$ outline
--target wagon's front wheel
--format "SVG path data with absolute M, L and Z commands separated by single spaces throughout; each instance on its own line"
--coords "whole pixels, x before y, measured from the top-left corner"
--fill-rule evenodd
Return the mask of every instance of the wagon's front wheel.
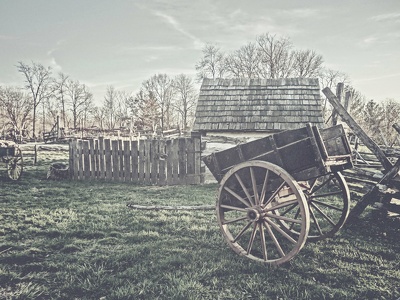
M 294 179 L 281 167 L 265 161 L 248 161 L 237 165 L 227 172 L 221 181 L 217 203 L 217 218 L 224 237 L 232 249 L 237 253 L 250 259 L 273 265 L 277 265 L 288 261 L 296 255 L 304 245 L 308 234 L 310 218 L 309 211 L 305 197 L 300 187 Z M 288 232 L 282 228 L 282 220 L 296 230 L 295 234 Z M 300 210 L 292 211 L 294 206 Z
M 13 157 L 8 161 L 7 165 L 7 169 L 8 175 L 11 180 L 19 180 L 22 174 L 23 168 L 23 161 L 22 154 L 21 150 L 17 147 L 16 146 L 14 157 Z

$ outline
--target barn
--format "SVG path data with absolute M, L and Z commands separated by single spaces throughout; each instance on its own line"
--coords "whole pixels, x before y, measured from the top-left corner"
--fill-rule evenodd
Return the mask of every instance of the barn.
M 274 133 L 284 130 L 304 127 L 306 123 L 323 127 L 323 117 L 319 83 L 317 78 L 253 79 L 245 79 L 204 79 L 201 86 L 195 117 L 193 131 L 199 132 L 204 136 L 211 136 L 256 137 Z

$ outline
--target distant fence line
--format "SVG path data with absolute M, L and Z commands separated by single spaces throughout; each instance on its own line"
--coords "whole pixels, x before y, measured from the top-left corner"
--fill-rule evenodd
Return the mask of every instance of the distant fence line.
M 201 137 L 194 136 L 189 138 L 179 138 L 166 140 L 160 139 L 154 139 L 133 141 L 127 140 L 96 139 L 84 140 L 71 140 L 69 148 L 69 162 L 71 178 L 75 180 L 98 180 L 132 182 L 141 184 L 156 185 L 167 185 L 198 184 L 203 182 L 204 178 L 201 172 Z

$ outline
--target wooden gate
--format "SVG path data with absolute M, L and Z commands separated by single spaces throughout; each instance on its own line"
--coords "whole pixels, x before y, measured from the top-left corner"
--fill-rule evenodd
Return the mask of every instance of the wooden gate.
M 195 184 L 202 183 L 204 179 L 201 173 L 201 137 L 193 137 L 189 138 L 180 138 L 168 140 L 160 139 L 144 140 L 136 141 L 103 139 L 103 138 L 87 140 L 70 140 L 69 154 L 71 178 L 77 180 L 101 180 L 131 182 L 152 185 L 166 185 Z

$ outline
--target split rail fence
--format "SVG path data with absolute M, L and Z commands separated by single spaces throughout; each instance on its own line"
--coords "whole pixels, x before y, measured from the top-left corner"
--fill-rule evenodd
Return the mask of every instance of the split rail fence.
M 196 136 L 189 138 L 180 138 L 167 140 L 159 139 L 133 141 L 127 140 L 96 139 L 84 140 L 71 140 L 69 150 L 69 162 L 71 178 L 75 180 L 98 180 L 130 182 L 149 185 L 169 185 L 198 184 L 203 182 L 204 176 L 201 171 L 201 138 Z

